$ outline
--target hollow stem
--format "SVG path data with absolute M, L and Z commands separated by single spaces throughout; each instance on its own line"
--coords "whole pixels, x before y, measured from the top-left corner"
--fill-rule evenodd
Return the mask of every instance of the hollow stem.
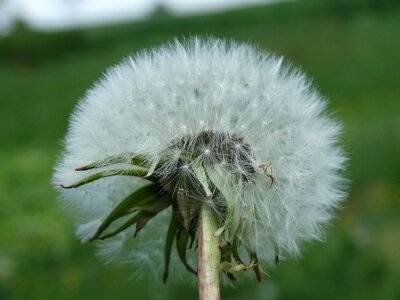
M 211 209 L 204 205 L 200 214 L 198 229 L 198 269 L 199 291 L 199 300 L 220 300 L 219 274 L 220 260 L 219 237 L 213 235 L 217 231 L 218 227 L 217 221 Z

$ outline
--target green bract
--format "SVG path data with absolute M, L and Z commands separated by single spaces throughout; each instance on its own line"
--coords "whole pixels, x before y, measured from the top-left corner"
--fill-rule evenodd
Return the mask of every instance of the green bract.
M 176 170 L 172 170 L 173 176 L 165 178 L 160 175 L 161 171 L 170 163 L 168 155 L 154 159 L 150 165 L 147 155 L 142 154 L 126 153 L 111 156 L 101 160 L 76 168 L 76 172 L 92 172 L 88 176 L 68 186 L 62 186 L 66 189 L 76 188 L 105 177 L 121 175 L 139 177 L 149 181 L 146 185 L 140 186 L 119 203 L 102 222 L 91 240 L 102 240 L 114 237 L 127 228 L 135 226 L 134 237 L 141 231 L 152 218 L 165 209 L 171 207 L 173 212 L 165 240 L 164 256 L 165 266 L 163 281 L 167 281 L 171 254 L 175 240 L 178 256 L 188 271 L 197 275 L 197 271 L 187 262 L 187 250 L 193 247 L 197 235 L 196 231 L 200 207 L 211 202 L 220 227 L 214 235 L 220 238 L 221 263 L 220 270 L 226 273 L 229 279 L 235 280 L 233 273 L 253 268 L 256 274 L 257 279 L 261 280 L 256 253 L 249 251 L 250 262 L 246 264 L 239 256 L 238 249 L 241 243 L 235 235 L 240 226 L 240 220 L 236 220 L 233 213 L 239 196 L 235 191 L 235 185 L 240 185 L 243 180 L 252 180 L 248 177 L 244 178 L 238 174 L 227 177 L 223 170 L 229 152 L 210 161 L 196 157 L 198 153 L 196 148 L 182 154 L 176 166 Z M 182 173 L 178 172 L 179 167 L 186 170 Z M 202 135 L 206 138 L 208 133 Z

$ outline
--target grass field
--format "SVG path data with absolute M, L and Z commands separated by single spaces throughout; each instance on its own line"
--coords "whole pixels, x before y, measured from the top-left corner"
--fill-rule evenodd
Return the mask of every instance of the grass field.
M 176 37 L 180 38 L 192 35 L 223 37 L 249 42 L 284 56 L 291 62 L 302 67 L 312 79 L 323 95 L 330 99 L 330 108 L 345 126 L 343 143 L 351 159 L 347 176 L 351 180 L 350 195 L 328 233 L 326 242 L 306 245 L 302 259 L 285 261 L 261 284 L 241 282 L 237 288 L 225 288 L 222 292 L 222 299 L 399 299 L 400 295 L 400 85 L 400 7 L 387 0 L 380 6 L 377 1 L 298 1 L 203 16 L 176 18 L 160 12 L 148 21 L 117 26 L 60 33 L 32 33 L 21 26 L 13 36 L 0 40 L 0 299 L 194 299 L 197 295 L 196 287 L 173 283 L 161 286 L 161 276 L 150 281 L 145 278 L 130 280 L 133 266 L 103 265 L 93 256 L 93 245 L 81 245 L 75 240 L 72 225 L 56 202 L 56 195 L 49 182 L 54 164 L 61 150 L 60 142 L 67 128 L 68 118 L 77 100 L 108 66 L 115 64 L 127 55 L 143 48 L 157 46 Z

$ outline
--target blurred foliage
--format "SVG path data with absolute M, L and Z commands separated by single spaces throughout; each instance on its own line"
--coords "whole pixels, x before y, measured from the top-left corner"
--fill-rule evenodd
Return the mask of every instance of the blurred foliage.
M 399 196 L 400 192 L 400 38 L 400 1 L 384 0 L 304 0 L 194 17 L 174 17 L 162 12 L 143 22 L 58 33 L 34 33 L 20 24 L 12 36 L 0 39 L 0 299 L 127 299 L 131 298 L 160 299 L 196 298 L 196 286 L 177 283 L 161 284 L 161 275 L 150 280 L 145 277 L 132 280 L 133 266 L 103 266 L 93 255 L 93 245 L 80 245 L 73 237 L 73 226 L 55 200 L 57 196 L 49 184 L 53 166 L 61 149 L 60 141 L 65 133 L 68 118 L 77 100 L 108 66 L 115 64 L 127 55 L 147 47 L 157 46 L 175 37 L 182 38 L 190 35 L 215 36 L 250 42 L 285 56 L 312 76 L 315 84 L 330 100 L 330 108 L 345 127 L 343 142 L 351 158 L 347 176 L 351 180 L 350 195 L 328 232 L 325 243 L 306 244 L 303 258 L 285 261 L 278 267 L 270 271 L 270 277 L 260 284 L 241 281 L 238 288 L 223 288 L 223 299 L 399 299 L 400 291 L 400 218 Z

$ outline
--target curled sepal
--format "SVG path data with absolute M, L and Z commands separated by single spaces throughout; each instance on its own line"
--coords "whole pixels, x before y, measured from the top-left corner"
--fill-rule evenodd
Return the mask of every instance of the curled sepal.
M 186 254 L 188 247 L 189 237 L 190 237 L 188 233 L 185 229 L 181 229 L 180 231 L 179 229 L 177 236 L 176 241 L 178 255 L 180 259 L 188 271 L 192 272 L 193 274 L 197 275 L 197 272 L 188 264 Z
M 178 208 L 179 214 L 181 221 L 182 225 L 185 229 L 185 230 L 189 232 L 193 232 L 194 226 L 197 222 L 196 221 L 196 211 L 198 207 L 198 206 L 192 199 L 189 194 L 189 191 L 185 189 L 182 188 L 178 190 L 176 197 L 176 201 Z
M 227 174 L 224 174 L 223 170 L 219 168 L 207 168 L 206 170 L 209 178 L 213 184 L 218 190 L 224 198 L 226 202 L 226 213 L 225 217 L 224 224 L 215 234 L 222 234 L 222 232 L 225 232 L 225 239 L 230 241 L 234 238 L 234 234 L 237 230 L 239 224 L 234 218 L 234 211 L 238 196 L 235 187 L 233 183 L 232 178 L 229 178 Z
M 243 260 L 240 258 L 238 248 L 239 250 L 240 244 L 240 243 L 239 239 L 235 237 L 231 245 L 232 249 L 232 254 L 236 261 L 241 263 L 244 264 Z
M 225 241 L 221 243 L 219 247 L 221 252 L 221 263 L 220 268 L 222 271 L 223 266 L 227 264 L 225 263 L 231 263 L 232 259 L 232 250 L 231 245 L 227 242 Z M 236 281 L 236 278 L 233 273 L 225 272 L 224 272 L 228 278 L 232 281 Z
M 98 238 L 111 224 L 113 222 L 118 219 L 136 211 L 150 204 L 152 200 L 160 197 L 160 186 L 154 183 L 150 183 L 139 188 L 129 195 L 116 206 L 109 214 L 100 226 L 92 239 Z
M 77 171 L 83 171 L 109 166 L 115 164 L 122 164 L 127 163 L 143 167 L 146 167 L 146 160 L 147 162 L 146 156 L 142 154 L 128 153 L 123 153 L 121 154 L 113 155 L 101 160 L 99 160 L 81 167 L 74 169 Z
M 254 264 L 253 269 L 255 273 L 257 281 L 260 282 L 261 282 L 262 278 L 262 275 L 259 266 L 257 255 L 255 252 L 250 252 L 250 257 L 253 262 L 254 260 Z
M 122 225 L 112 232 L 103 236 L 102 237 L 100 232 L 96 238 L 103 240 L 112 237 L 116 235 L 127 228 L 136 224 L 135 232 L 134 233 L 134 237 L 136 237 L 149 221 L 160 212 L 172 204 L 169 196 L 165 195 L 162 196 L 158 195 L 151 195 L 145 199 L 146 203 L 143 207 L 135 209 L 134 207 L 133 211 L 140 210 L 137 213 Z
M 169 265 L 171 256 L 172 248 L 176 235 L 176 233 L 178 229 L 178 221 L 174 213 L 173 212 L 169 226 L 165 243 L 164 252 L 164 268 L 163 279 L 163 283 L 166 283 L 169 273 Z
M 172 204 L 172 200 L 169 195 L 165 194 L 164 194 L 160 196 L 153 195 L 148 198 L 149 199 L 148 204 L 140 208 L 140 212 L 138 213 L 139 217 L 139 218 L 136 223 L 136 228 L 134 233 L 134 237 L 136 237 L 139 233 L 150 220 L 160 212 L 168 207 Z
M 262 280 L 261 279 L 261 274 L 258 265 L 258 260 L 255 252 L 249 252 L 251 260 L 251 264 L 247 264 L 240 258 L 238 250 L 240 246 L 240 241 L 236 236 L 232 242 L 223 240 L 219 247 L 221 251 L 221 259 L 220 270 L 224 272 L 228 277 L 230 279 L 234 281 L 236 279 L 233 274 L 240 271 L 245 271 L 250 268 L 251 268 L 255 271 L 258 281 Z M 232 263 L 232 260 L 237 261 Z
M 92 239 L 92 240 L 97 239 L 103 240 L 114 236 L 116 235 L 127 228 L 137 223 L 141 216 L 141 214 L 139 213 L 137 213 L 126 222 L 122 225 L 112 232 L 108 234 L 101 236 L 100 236 L 102 232 L 96 234 Z
M 146 178 L 150 177 L 154 172 L 159 165 L 160 161 L 160 157 L 156 157 L 153 162 L 150 166 L 148 172 L 145 177 Z
M 224 272 L 232 273 L 236 273 L 242 271 L 246 271 L 251 268 L 253 268 L 258 265 L 254 262 L 256 261 L 251 261 L 250 264 L 247 265 L 243 263 L 232 263 L 228 261 L 222 261 L 220 265 L 220 270 Z
M 201 161 L 197 160 L 193 162 L 191 166 L 197 179 L 200 183 L 202 186 L 205 193 L 207 197 L 211 197 L 212 195 L 212 193 L 210 189 L 209 188 L 208 179 L 205 171 L 202 165 Z
M 66 185 L 62 185 L 60 186 L 66 189 L 75 188 L 103 178 L 113 176 L 120 175 L 131 176 L 140 177 L 144 177 L 148 174 L 148 170 L 142 167 L 140 167 L 136 166 L 128 169 L 124 169 L 108 170 L 99 172 L 91 175 L 82 179 L 77 182 L 70 185 L 64 186 Z M 147 178 L 145 179 L 149 179 L 151 178 Z

